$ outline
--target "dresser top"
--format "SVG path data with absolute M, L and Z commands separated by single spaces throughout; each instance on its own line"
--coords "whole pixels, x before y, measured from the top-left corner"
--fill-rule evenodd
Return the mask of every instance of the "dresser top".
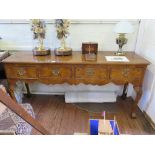
M 149 63 L 150 62 L 138 55 L 133 52 L 126 52 L 126 55 L 124 55 L 128 58 L 129 62 L 117 62 L 107 61 L 105 57 L 106 56 L 115 56 L 114 52 L 108 51 L 99 51 L 97 55 L 97 59 L 92 61 L 93 60 L 86 61 L 84 55 L 79 51 L 74 51 L 72 52 L 72 56 L 55 56 L 53 51 L 52 53 L 51 51 L 51 55 L 45 56 L 33 56 L 33 55 L 32 51 L 20 51 L 16 52 L 4 60 L 3 59 L 3 63 L 15 63 L 32 64 L 39 63 L 62 64 L 129 64 L 144 65 L 148 65 Z

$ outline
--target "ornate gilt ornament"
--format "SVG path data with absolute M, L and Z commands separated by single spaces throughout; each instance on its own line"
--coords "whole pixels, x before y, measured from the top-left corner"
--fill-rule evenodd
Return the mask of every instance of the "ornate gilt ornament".
M 61 46 L 55 50 L 55 54 L 58 55 L 71 55 L 72 53 L 72 49 L 66 46 L 66 42 L 65 40 L 69 34 L 69 28 L 70 24 L 69 20 L 65 19 L 57 19 L 55 20 L 55 24 L 57 35 L 57 37 L 60 41 Z
M 38 43 L 37 48 L 36 46 L 33 50 L 33 54 L 36 55 L 48 55 L 50 52 L 50 50 L 44 47 L 44 42 L 46 30 L 46 26 L 44 21 L 40 19 L 32 19 L 31 22 L 31 27 L 32 25 L 31 29 L 33 32 L 33 37 L 34 39 L 38 39 Z

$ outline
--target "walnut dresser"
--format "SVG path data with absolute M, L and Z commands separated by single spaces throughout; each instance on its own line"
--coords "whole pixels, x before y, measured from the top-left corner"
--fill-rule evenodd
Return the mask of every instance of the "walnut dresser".
M 73 52 L 72 56 L 55 56 L 52 51 L 50 56 L 33 56 L 32 52 L 28 51 L 23 52 L 21 51 L 14 54 L 7 58 L 3 61 L 7 78 L 11 95 L 15 99 L 14 92 L 16 81 L 21 81 L 25 82 L 29 94 L 28 83 L 32 83 L 37 81 L 46 84 L 58 84 L 65 83 L 74 84 L 85 83 L 83 84 L 103 85 L 112 82 L 119 85 L 124 85 L 126 87 L 129 83 L 133 84 L 134 88 L 137 93 L 136 98 L 131 110 L 131 114 L 132 118 L 136 118 L 136 112 L 137 104 L 142 94 L 142 88 L 143 80 L 146 68 L 149 63 L 148 61 L 132 52 L 126 52 L 126 56 L 129 60 L 129 62 L 112 62 L 106 61 L 105 56 L 110 56 L 114 55 L 114 52 L 98 52 L 97 59 L 96 61 L 86 61 L 83 55 L 79 52 Z

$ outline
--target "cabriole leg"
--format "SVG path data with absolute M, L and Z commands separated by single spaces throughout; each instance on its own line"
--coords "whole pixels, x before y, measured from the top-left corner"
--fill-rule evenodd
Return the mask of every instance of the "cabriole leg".
M 138 86 L 134 86 L 134 90 L 135 90 L 137 94 L 133 105 L 132 106 L 131 116 L 132 118 L 136 118 L 136 115 L 137 105 L 142 95 L 142 87 Z

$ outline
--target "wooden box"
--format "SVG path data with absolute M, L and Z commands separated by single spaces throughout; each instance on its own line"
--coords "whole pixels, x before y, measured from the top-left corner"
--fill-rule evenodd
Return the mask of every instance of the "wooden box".
M 86 54 L 91 53 L 97 54 L 98 50 L 98 43 L 92 42 L 83 42 L 82 45 L 82 54 Z
M 99 119 L 98 130 L 98 134 L 101 135 L 113 135 L 113 129 L 112 128 L 109 120 Z

